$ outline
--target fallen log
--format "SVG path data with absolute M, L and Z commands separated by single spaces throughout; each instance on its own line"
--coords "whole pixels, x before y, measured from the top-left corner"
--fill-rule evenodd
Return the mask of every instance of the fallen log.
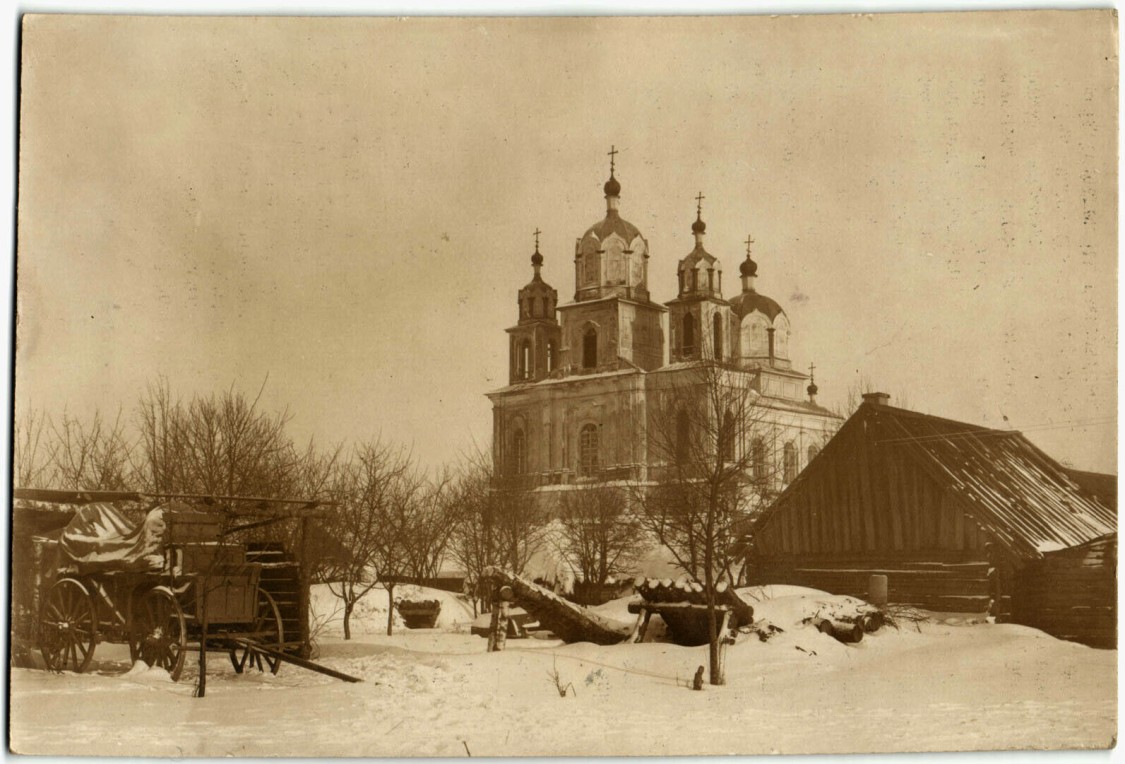
M 849 644 L 861 642 L 865 630 L 860 623 L 849 623 L 838 621 L 834 621 L 824 618 L 820 618 L 813 621 L 818 631 L 829 635 L 842 643 Z
M 488 567 L 483 573 L 484 581 L 498 585 L 511 587 L 515 603 L 537 619 L 541 625 L 566 642 L 586 641 L 601 645 L 617 644 L 626 640 L 633 632 L 634 624 L 619 621 L 599 615 L 566 600 L 551 591 L 496 567 Z

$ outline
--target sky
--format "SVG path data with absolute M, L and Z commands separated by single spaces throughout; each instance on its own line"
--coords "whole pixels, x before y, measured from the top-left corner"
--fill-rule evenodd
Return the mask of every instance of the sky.
M 849 389 L 868 382 L 910 408 L 986 426 L 1021 429 L 1048 453 L 1081 468 L 1116 472 L 1117 238 L 1117 20 L 1108 12 L 1008 12 L 816 17 L 467 19 L 28 17 L 22 39 L 17 282 L 16 411 L 127 412 L 159 375 L 183 398 L 232 388 L 262 395 L 267 409 L 289 408 L 293 435 L 326 443 L 382 437 L 411 445 L 420 461 L 437 466 L 490 439 L 490 408 L 484 393 L 507 383 L 507 327 L 517 322 L 516 292 L 531 276 L 532 232 L 539 227 L 544 277 L 566 302 L 573 298 L 573 241 L 604 215 L 609 148 L 616 145 L 622 213 L 650 242 L 650 289 L 657 302 L 674 298 L 676 261 L 691 251 L 696 194 L 702 192 L 708 249 L 724 263 L 726 296 L 733 296 L 748 234 L 753 236 L 759 290 L 779 300 L 794 325 L 791 353 L 798 368 L 815 361 L 821 403 L 842 405 Z

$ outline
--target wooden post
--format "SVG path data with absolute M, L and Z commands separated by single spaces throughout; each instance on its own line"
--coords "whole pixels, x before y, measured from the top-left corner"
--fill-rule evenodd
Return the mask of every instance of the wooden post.
M 499 590 L 498 605 L 495 617 L 496 628 L 493 649 L 495 651 L 501 651 L 505 648 L 509 624 L 509 609 L 510 603 L 514 598 L 514 594 L 510 586 L 502 586 Z
M 718 668 L 716 685 L 725 685 L 725 667 L 726 647 L 733 641 L 730 637 L 729 632 L 729 625 L 732 612 L 728 609 L 723 612 L 723 617 L 718 634 L 719 639 L 718 654 Z
M 491 652 L 496 651 L 497 635 L 500 610 L 498 604 L 498 587 L 492 586 L 490 594 L 491 610 L 490 628 L 487 648 L 487 652 Z
M 868 591 L 868 602 L 874 605 L 881 607 L 886 606 L 888 599 L 888 576 L 881 574 L 873 574 L 869 576 Z
M 199 674 L 196 697 L 205 698 L 206 686 L 206 645 L 208 626 L 207 601 L 207 576 L 197 576 L 196 582 L 201 600 L 200 610 L 201 618 L 201 632 L 199 652 Z
M 298 599 L 300 654 L 302 658 L 310 658 L 312 653 L 309 619 L 311 594 L 311 575 L 309 570 L 307 542 L 309 518 L 303 517 L 300 523 L 298 573 L 299 582 L 298 591 Z

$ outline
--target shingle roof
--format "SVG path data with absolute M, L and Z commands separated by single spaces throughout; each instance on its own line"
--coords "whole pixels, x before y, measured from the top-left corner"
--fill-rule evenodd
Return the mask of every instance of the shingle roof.
M 857 423 L 877 447 L 897 449 L 921 467 L 959 502 L 965 511 L 1000 544 L 1019 557 L 1037 558 L 1049 550 L 1070 547 L 1116 532 L 1116 514 L 1079 485 L 1062 466 L 1040 450 L 1019 432 L 996 430 L 865 401 L 833 440 L 837 440 Z M 776 500 L 775 507 L 781 504 L 803 481 L 800 477 Z M 831 458 L 830 442 L 817 459 Z M 805 474 L 815 470 L 815 460 Z

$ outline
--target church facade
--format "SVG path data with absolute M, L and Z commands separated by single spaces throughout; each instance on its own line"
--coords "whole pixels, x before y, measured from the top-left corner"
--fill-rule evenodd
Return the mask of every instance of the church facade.
M 646 236 L 620 215 L 621 186 L 611 165 L 610 179 L 604 184 L 606 215 L 575 240 L 573 299 L 559 305 L 558 292 L 545 281 L 538 239 L 531 260 L 533 279 L 518 292 L 518 321 L 509 329 L 509 384 L 487 394 L 493 406 L 493 456 L 496 475 L 519 479 L 543 492 L 603 481 L 649 482 L 655 479 L 661 465 L 649 431 L 656 400 L 708 359 L 719 362 L 751 389 L 759 411 L 753 437 L 739 437 L 737 448 L 750 449 L 777 463 L 764 468 L 778 492 L 793 479 L 838 428 L 842 419 L 816 402 L 817 387 L 809 376 L 794 369 L 791 323 L 782 306 L 756 289 L 758 265 L 751 257 L 748 238 L 746 258 L 740 265 L 738 293 L 725 298 L 722 262 L 705 248 L 706 227 L 700 206 L 691 229 L 695 246 L 677 263 L 677 296 L 663 303 L 655 302 L 648 289 L 649 268 L 672 266 L 651 261 Z

